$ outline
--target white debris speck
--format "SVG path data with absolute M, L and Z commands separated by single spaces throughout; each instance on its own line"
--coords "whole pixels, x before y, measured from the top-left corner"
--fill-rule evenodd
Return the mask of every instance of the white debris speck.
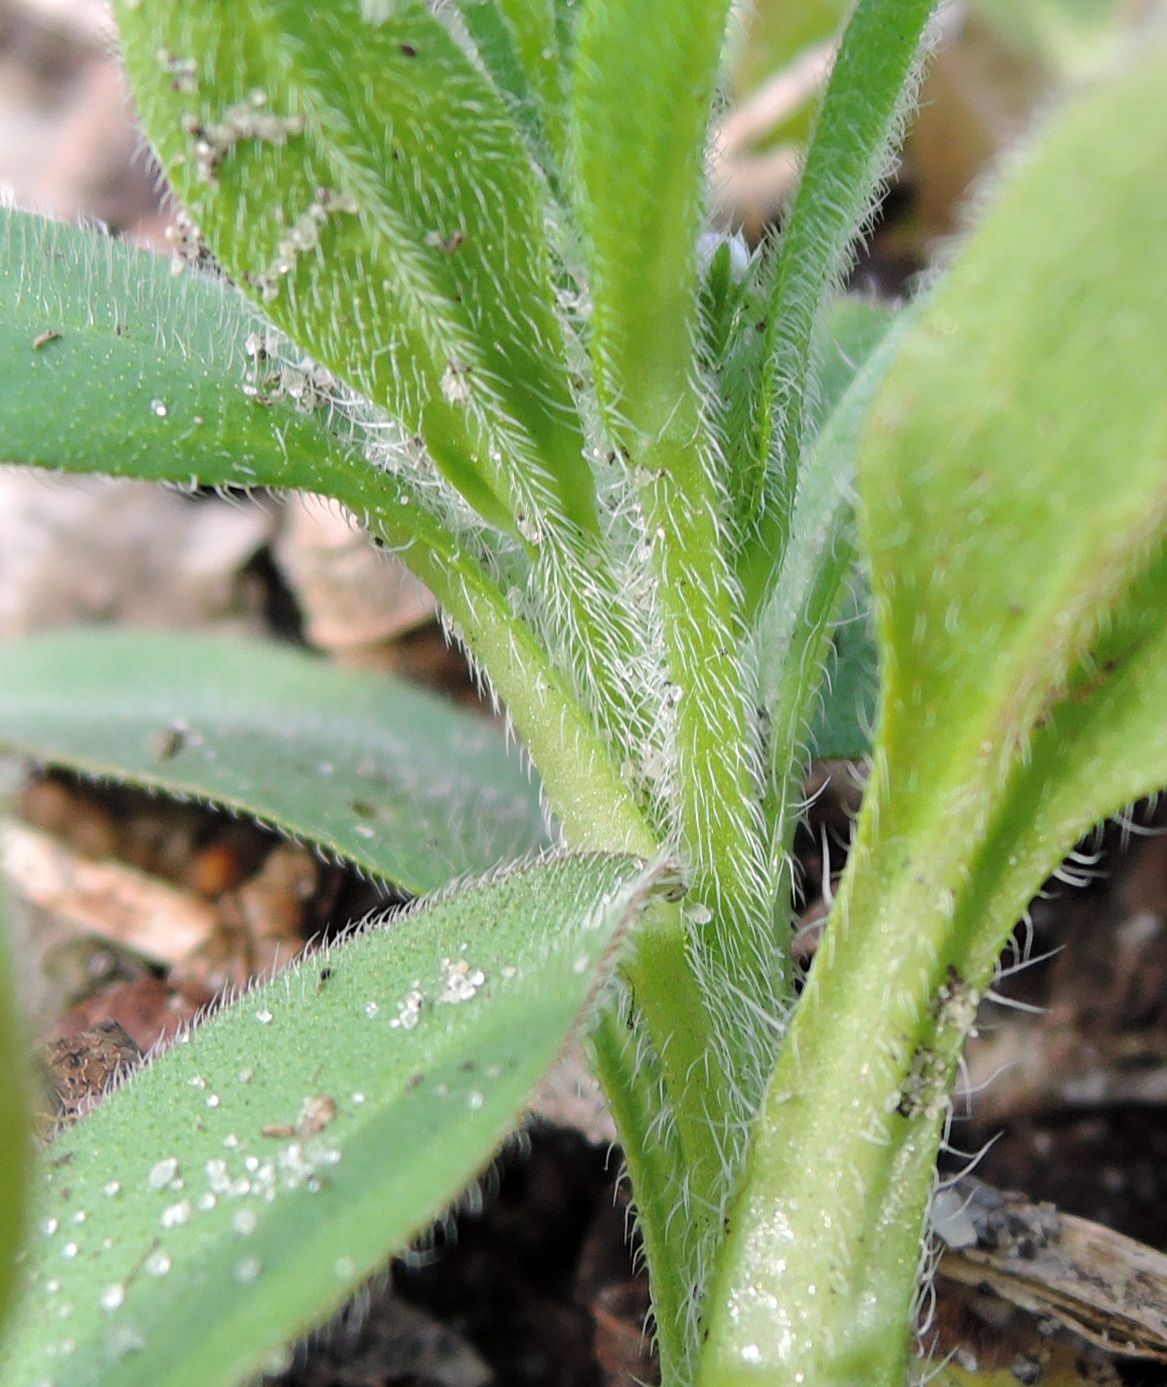
M 252 1234 L 256 1229 L 258 1222 L 257 1215 L 253 1209 L 244 1208 L 236 1211 L 232 1218 L 232 1226 L 237 1233 L 246 1236 Z
M 111 1358 L 118 1360 L 141 1351 L 145 1345 L 145 1341 L 140 1331 L 133 1326 L 119 1323 L 112 1327 L 106 1339 L 106 1347 Z
M 165 402 L 159 399 L 155 399 L 151 401 L 151 411 L 156 417 L 163 418 L 167 417 L 168 413 L 168 407 Z
M 125 1286 L 120 1283 L 115 1283 L 104 1288 L 100 1295 L 100 1303 L 102 1308 L 107 1311 L 114 1311 L 121 1307 L 125 1300 Z
M 269 1024 L 273 1018 L 273 1013 L 265 1007 L 255 1013 L 256 1020 L 263 1024 Z
M 467 1107 L 472 1111 L 476 1111 L 482 1108 L 484 1101 L 484 1096 L 480 1090 L 471 1090 L 467 1096 Z
M 370 1019 L 376 1018 L 379 1014 L 380 1008 L 377 1002 L 370 1001 L 365 1004 L 364 1013 Z
M 107 1183 L 103 1186 L 103 1193 L 108 1197 L 115 1197 L 120 1194 L 122 1187 L 119 1181 L 114 1180 Z
M 512 965 L 505 965 L 501 970 L 501 974 L 503 978 L 509 980 L 514 978 L 517 974 L 517 969 Z
M 589 961 L 588 956 L 584 955 L 579 957 L 573 962 L 572 971 L 576 976 L 581 976 L 587 972 L 589 967 Z
M 359 1106 L 365 1103 L 366 1099 L 366 1095 L 361 1091 L 356 1091 L 351 1096 L 351 1101 L 355 1106 Z
M 441 393 L 446 401 L 451 404 L 465 404 L 471 399 L 472 391 L 466 368 L 450 364 L 442 375 L 440 382 Z
M 206 1078 L 200 1075 L 195 1075 L 188 1080 L 189 1086 L 202 1090 L 206 1088 L 207 1084 Z
M 153 1190 L 160 1190 L 170 1186 L 178 1175 L 179 1165 L 177 1158 L 170 1157 L 159 1161 L 151 1168 L 147 1178 L 148 1187 Z
M 260 1274 L 261 1264 L 258 1258 L 251 1257 L 243 1259 L 237 1263 L 234 1269 L 234 1277 L 240 1284 L 248 1284 L 255 1281 Z
M 55 1217 L 47 1217 L 40 1222 L 40 1232 L 45 1236 L 52 1236 L 58 1231 L 59 1223 Z
M 160 1219 L 161 1225 L 165 1228 L 172 1228 L 180 1226 L 188 1222 L 191 1216 L 192 1208 L 189 1200 L 183 1200 L 167 1207 L 163 1212 Z
M 78 1243 L 73 1242 L 68 1242 L 62 1247 L 61 1254 L 63 1257 L 70 1260 L 75 1258 L 79 1251 Z
M 219 1108 L 220 1104 L 220 1097 L 216 1094 L 209 1094 L 206 1099 L 206 1106 L 211 1109 Z
M 246 1068 L 239 1071 L 237 1077 L 240 1084 L 249 1084 L 254 1076 L 254 1070 L 250 1068 Z
M 416 986 L 410 990 L 399 1004 L 398 1009 L 398 1015 L 389 1022 L 390 1027 L 408 1030 L 414 1029 L 419 1023 L 424 1002 L 424 995 Z
M 172 1262 L 169 1254 L 162 1249 L 154 1249 L 146 1259 L 143 1265 L 145 1272 L 149 1275 L 157 1277 L 165 1276 L 171 1270 Z
M 485 982 L 485 974 L 481 968 L 472 968 L 465 959 L 450 960 L 444 957 L 442 961 L 443 977 L 443 988 L 437 1000 L 442 1003 L 455 1004 L 472 999 Z

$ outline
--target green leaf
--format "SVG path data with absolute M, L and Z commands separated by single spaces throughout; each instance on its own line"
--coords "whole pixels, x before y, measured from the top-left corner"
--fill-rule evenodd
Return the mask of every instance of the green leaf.
M 785 548 L 800 456 L 816 386 L 812 368 L 817 322 L 840 277 L 883 177 L 912 92 L 912 75 L 921 35 L 936 0 L 858 0 L 845 30 L 770 282 L 762 367 L 755 387 L 756 411 L 751 458 L 754 531 L 740 558 L 739 569 L 750 608 L 764 601 L 774 576 L 773 558 Z
M 8 967 L 6 887 L 3 871 L 0 867 L 0 935 L 5 936 L 4 947 L 0 948 L 0 1327 L 10 1311 L 16 1278 L 15 1256 L 24 1231 L 28 1180 L 29 1137 L 26 1112 L 25 1049 L 17 1027 Z
M 870 593 L 861 577 L 853 575 L 850 583 L 843 582 L 844 596 L 830 634 L 830 651 L 825 665 L 823 682 L 809 731 L 808 748 L 812 759 L 859 758 L 869 754 L 875 722 L 879 681 L 878 653 L 871 616 Z
M 571 161 L 576 173 L 576 207 L 591 307 L 587 328 L 601 412 L 639 491 L 637 526 L 650 540 L 647 565 L 669 685 L 668 770 L 676 807 L 673 830 L 689 871 L 690 898 L 720 916 L 720 927 L 705 932 L 702 986 L 705 1007 L 737 1014 L 753 942 L 742 939 L 747 922 L 758 922 L 759 845 L 747 807 L 753 793 L 751 707 L 741 649 L 737 595 L 723 541 L 726 516 L 710 401 L 694 367 L 700 328 L 697 241 L 702 209 L 705 137 L 728 9 L 726 0 L 653 0 L 636 4 L 588 0 L 577 22 L 571 88 Z M 750 1053 L 726 1024 L 707 1027 L 675 1004 L 680 994 L 668 985 L 637 990 L 677 1114 L 689 1165 L 694 1227 L 714 1233 L 720 1183 L 735 1160 L 711 1129 L 738 1143 L 746 1125 L 751 1079 L 719 1079 L 743 1054 L 760 1093 L 765 1061 L 758 1046 Z M 661 974 L 690 974 L 695 952 L 674 929 Z M 697 1065 L 707 1078 L 704 1085 L 689 1081 Z
M 578 846 L 652 848 L 627 786 L 588 718 L 495 577 L 489 576 L 469 543 L 451 534 L 423 478 L 370 460 L 324 408 L 299 409 L 277 391 L 266 405 L 243 393 L 246 337 L 264 326 L 225 283 L 191 272 L 174 279 L 163 259 L 85 231 L 0 210 L 0 345 L 5 351 L 5 389 L 0 392 L 0 455 L 9 461 L 185 484 L 299 488 L 339 500 L 394 549 L 438 598 L 448 619 L 491 677 Z M 35 346 L 36 339 L 51 330 L 63 335 Z
M 1167 49 L 1160 46 L 1052 121 L 916 320 L 877 400 L 860 467 L 864 522 L 885 672 L 873 774 L 844 882 L 759 1121 L 751 1180 L 736 1210 L 712 1323 L 710 1360 L 721 1384 L 793 1381 L 796 1370 L 821 1383 L 903 1384 L 922 1224 L 951 1080 L 977 1000 L 1019 913 L 1089 822 L 1166 781 L 1167 610 L 1167 402 L 1161 386 L 1167 357 L 1167 206 L 1145 170 L 1167 159 Z M 830 1287 L 826 1311 L 805 1288 Z M 766 1377 L 750 1346 L 765 1345 Z
M 58 1387 L 228 1387 L 261 1370 L 273 1352 L 321 1321 L 433 1219 L 484 1166 L 520 1117 L 524 1103 L 590 1002 L 660 873 L 626 856 L 565 857 L 511 872 L 387 921 L 303 963 L 205 1022 L 54 1142 L 43 1160 L 35 1233 L 15 1328 L 0 1353 L 4 1387 L 32 1387 L 48 1374 Z
M 704 138 L 718 68 L 728 6 L 726 0 L 643 0 L 636 4 L 589 0 L 579 18 L 574 57 L 571 136 L 578 181 L 577 214 L 583 235 L 592 304 L 590 345 L 602 401 L 614 424 L 655 438 L 668 427 L 684 435 L 690 416 L 678 404 L 690 394 L 697 294 L 696 244 L 702 207 Z
M 486 67 L 499 87 L 510 98 L 521 123 L 527 127 L 536 151 L 546 149 L 545 172 L 557 184 L 563 161 L 565 102 L 563 83 L 565 69 L 561 54 L 557 22 L 563 0 L 459 0 L 459 11 Z
M 852 300 L 842 300 L 830 315 L 822 353 L 822 392 L 819 409 L 826 412 L 800 469 L 791 522 L 791 531 L 771 599 L 759 617 L 756 634 L 763 704 L 771 721 L 769 744 L 771 784 L 767 817 L 773 832 L 772 861 L 787 862 L 810 754 L 822 757 L 862 755 L 869 749 L 878 664 L 868 625 L 869 599 L 858 600 L 842 626 L 836 625 L 855 563 L 854 484 L 860 445 L 876 393 L 898 351 L 916 308 L 905 309 L 893 319 L 886 311 Z M 832 644 L 836 645 L 834 667 L 828 662 Z
M 0 352 L 5 363 L 4 391 L 0 393 L 0 458 L 80 474 L 94 473 L 201 486 L 293 488 L 334 497 L 363 517 L 371 516 L 394 545 L 405 548 L 416 540 L 442 556 L 444 567 L 467 567 L 451 538 L 435 520 L 416 481 L 367 461 L 344 423 L 307 395 L 296 402 L 280 385 L 278 362 L 271 382 L 258 355 L 268 326 L 227 282 L 192 269 L 176 276 L 167 260 L 91 231 L 0 208 Z
M 523 140 L 498 90 L 424 0 L 402 0 L 391 7 L 343 0 L 323 8 L 296 0 L 219 1 L 192 8 L 149 1 L 118 4 L 124 56 L 142 118 L 169 178 L 222 264 L 300 346 L 410 431 L 422 434 L 439 467 L 492 524 L 531 536 L 547 518 L 591 531 L 595 526 L 592 481 L 566 371 L 544 236 L 542 194 Z
M 158 632 L 96 629 L 33 637 L 0 646 L 0 745 L 29 757 L 173 794 L 208 800 L 273 824 L 413 893 L 435 889 L 459 873 L 485 871 L 540 847 L 547 841 L 538 795 L 490 723 L 399 680 L 343 670 L 288 648 Z
M 68 471 L 212 485 L 296 487 L 333 494 L 337 486 L 353 490 L 344 473 L 355 466 L 374 471 L 326 429 L 322 410 L 300 412 L 289 397 L 260 400 L 248 393 L 246 340 L 264 323 L 224 281 L 190 269 L 176 277 L 167 260 L 101 234 L 0 208 L 0 357 L 4 362 L 4 388 L 0 396 L 0 458 Z M 392 486 L 370 474 L 369 499 Z

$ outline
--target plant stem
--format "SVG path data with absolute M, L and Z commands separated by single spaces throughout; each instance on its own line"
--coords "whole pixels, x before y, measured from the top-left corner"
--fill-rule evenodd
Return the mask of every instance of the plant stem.
M 766 896 L 752 752 L 735 587 L 725 559 L 718 495 L 694 398 L 688 396 L 693 413 L 684 405 L 646 451 L 643 461 L 652 477 L 643 490 L 646 527 L 651 534 L 673 714 L 670 751 L 676 793 L 675 816 L 694 901 L 712 916 L 695 941 L 709 1032 L 718 1049 L 705 1055 L 682 1106 L 694 1106 L 702 1123 L 724 1136 L 740 1131 L 758 1097 L 771 1060 L 758 1054 L 756 1021 L 736 1000 L 744 993 L 769 1011 L 770 995 L 757 996 L 759 985 L 784 987 L 786 951 L 772 928 L 772 914 L 761 905 Z M 711 1166 L 696 1170 L 695 1187 L 713 1210 L 719 1208 L 726 1158 L 710 1145 Z
M 903 1387 L 907 1364 L 908 1328 L 920 1261 L 921 1233 L 950 1078 L 965 1033 L 945 1024 L 942 999 L 951 960 L 947 912 L 932 872 L 906 871 L 894 845 L 873 855 L 869 842 L 857 842 L 832 921 L 791 1028 L 756 1128 L 747 1180 L 735 1205 L 709 1303 L 709 1339 L 698 1381 L 705 1387 L 780 1387 L 811 1381 L 817 1387 Z
M 589 1046 L 593 1069 L 603 1086 L 617 1131 L 636 1200 L 637 1223 L 652 1276 L 652 1306 L 663 1383 L 679 1382 L 687 1356 L 686 1329 L 688 1246 L 691 1227 L 681 1208 L 687 1163 L 678 1130 L 661 1117 L 660 1076 L 650 1057 L 638 1051 L 636 1033 L 617 1009 L 607 1009 L 590 1037 Z

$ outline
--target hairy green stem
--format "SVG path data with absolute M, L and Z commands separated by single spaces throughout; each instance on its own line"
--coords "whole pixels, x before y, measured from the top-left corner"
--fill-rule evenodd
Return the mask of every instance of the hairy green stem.
M 877 815 L 866 813 L 840 895 L 759 1117 L 748 1173 L 734 1208 L 709 1302 L 709 1337 L 699 1378 L 701 1387 L 792 1387 L 803 1382 L 825 1387 L 904 1387 L 910 1320 L 920 1262 L 922 1227 L 952 1072 L 972 1018 L 973 995 L 961 979 L 968 941 L 952 938 L 950 906 L 961 848 L 934 839 L 905 863 L 899 844 L 872 832 Z
M 660 1094 L 652 1092 L 662 1079 L 651 1058 L 640 1051 L 629 1019 L 614 1009 L 607 1010 L 588 1041 L 592 1066 L 606 1093 L 636 1200 L 637 1224 L 652 1277 L 652 1307 L 663 1383 L 680 1382 L 687 1356 L 686 1327 L 688 1247 L 690 1224 L 680 1209 L 686 1174 L 685 1154 L 678 1130 L 661 1119 Z
M 703 990 L 718 1051 L 705 1062 L 713 1068 L 695 1080 L 694 1101 L 716 1127 L 739 1122 L 762 1091 L 744 1071 L 751 1057 L 757 1059 L 756 1022 L 734 1001 L 739 989 L 769 1012 L 771 995 L 757 996 L 759 976 L 776 997 L 784 985 L 787 959 L 785 939 L 771 928 L 769 912 L 761 907 L 765 892 L 749 710 L 745 696 L 737 592 L 724 557 L 720 505 L 709 456 L 702 454 L 703 431 L 692 399 L 676 413 L 682 415 L 648 447 L 644 461 L 652 476 L 643 491 L 646 523 L 653 545 L 672 707 L 671 752 L 677 799 L 675 811 L 681 846 L 693 878 L 692 896 L 712 917 L 699 929 Z M 717 1184 L 725 1175 L 723 1158 L 718 1157 L 715 1170 L 700 1172 L 698 1185 L 717 1208 Z

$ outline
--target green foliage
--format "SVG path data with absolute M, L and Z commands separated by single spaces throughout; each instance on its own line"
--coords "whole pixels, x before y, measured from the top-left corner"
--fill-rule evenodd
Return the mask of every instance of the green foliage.
M 752 393 L 756 431 L 737 483 L 750 496 L 750 513 L 757 515 L 737 564 L 751 607 L 766 601 L 775 576 L 774 557 L 780 556 L 788 540 L 791 508 L 810 410 L 814 408 L 817 380 L 810 369 L 818 321 L 851 251 L 857 230 L 870 216 L 873 192 L 883 180 L 913 86 L 912 76 L 920 37 L 934 6 L 931 0 L 859 0 L 845 29 L 788 222 L 769 277 L 768 312 L 764 320 L 766 343 Z
M 196 1043 L 179 1043 L 54 1143 L 37 1191 L 34 1245 L 43 1274 L 25 1293 L 20 1334 L 0 1356 L 6 1387 L 33 1387 L 49 1370 L 57 1387 L 183 1387 L 192 1382 L 234 1382 L 260 1369 L 288 1342 L 341 1303 L 384 1262 L 384 1250 L 418 1235 L 493 1155 L 605 976 L 627 930 L 661 873 L 627 857 L 563 856 L 461 890 L 379 924 L 303 962 L 200 1025 Z
M 220 283 L 203 274 L 174 275 L 165 259 L 78 229 L 0 207 L 0 357 L 4 362 L 3 454 L 6 460 L 69 471 L 104 473 L 185 484 L 293 487 L 332 494 L 334 486 L 351 493 L 352 483 L 341 478 L 341 446 L 324 430 L 320 410 L 297 409 L 291 396 L 277 389 L 279 368 L 245 352 L 248 334 L 262 335 L 263 321 Z
M 879 395 L 862 450 L 863 517 L 884 669 L 873 775 L 836 909 L 777 1068 L 753 1149 L 754 1166 L 734 1216 L 709 1363 L 711 1383 L 753 1382 L 767 1362 L 776 1381 L 794 1381 L 795 1366 L 820 1383 L 903 1381 L 907 1343 L 888 1328 L 908 1320 L 913 1288 L 899 1270 L 914 1264 L 949 1083 L 979 996 L 1020 913 L 1084 830 L 1167 780 L 1167 745 L 1158 711 L 1163 699 L 1167 412 L 1159 382 L 1167 350 L 1167 289 L 1158 254 L 1167 236 L 1167 206 L 1145 193 L 1145 158 L 1167 156 L 1162 100 L 1167 54 L 1159 50 L 1053 122 L 916 317 Z M 832 1237 L 822 1237 L 817 1210 L 805 1203 L 824 1180 L 837 1187 Z M 830 1335 L 805 1287 L 827 1285 L 844 1311 Z M 845 1090 L 852 1094 L 846 1126 L 815 1095 Z M 1107 351 L 1080 328 L 1083 322 L 1108 326 Z M 1089 199 L 1075 175 L 1085 159 L 1092 170 Z
M 1011 46 L 1075 77 L 1099 73 L 1120 54 L 1123 25 L 1137 22 L 1137 9 L 1122 5 L 1121 0 L 1035 0 L 1024 6 L 1012 5 L 1006 0 L 973 0 L 972 10 L 988 21 Z
M 368 7 L 349 0 L 321 10 L 282 0 L 252 0 L 238 7 L 170 7 L 145 19 L 128 12 L 121 29 L 127 67 L 138 75 L 141 112 L 178 193 L 220 261 L 277 324 L 341 379 L 425 441 L 436 464 L 489 520 L 532 536 L 546 513 L 586 529 L 595 525 L 591 485 L 561 354 L 535 173 L 499 93 L 423 0 Z
M 434 890 L 462 872 L 480 873 L 538 850 L 548 841 L 537 792 L 507 753 L 501 734 L 482 720 L 400 681 L 341 670 L 290 649 L 142 631 L 74 631 L 5 644 L 0 672 L 0 747 L 49 763 L 249 813 L 413 894 Z
M 625 1147 L 653 1282 L 655 1321 L 666 1387 L 903 1386 L 923 1224 L 949 1088 L 974 1003 L 1017 916 L 1080 831 L 1167 778 L 1160 728 L 1167 589 L 1164 208 L 1145 172 L 1167 156 L 1161 49 L 1056 119 L 946 275 L 899 316 L 838 300 L 837 285 L 894 149 L 931 3 L 861 0 L 852 11 L 782 241 L 744 266 L 727 243 L 702 259 L 703 155 L 729 13 L 723 2 L 349 0 L 323 8 L 292 0 L 120 0 L 121 35 L 137 102 L 166 173 L 233 285 L 8 213 L 0 230 L 0 451 L 19 463 L 220 485 L 307 488 L 347 505 L 430 586 L 522 738 L 569 848 L 589 850 L 496 878 L 355 939 L 218 1014 L 58 1141 L 45 1159 L 38 1216 L 58 1223 L 35 1242 L 4 1381 L 35 1382 L 60 1334 L 47 1285 L 68 1278 L 76 1352 L 50 1366 L 59 1384 L 237 1383 L 423 1226 L 488 1159 L 580 1014 Z M 497 738 L 427 701 L 284 653 L 106 635 L 34 640 L 8 650 L 0 676 L 0 741 L 34 755 L 252 812 L 411 888 L 485 868 L 543 841 L 537 800 L 499 760 Z M 882 678 L 871 787 L 823 946 L 797 1003 L 790 982 L 791 847 L 809 755 L 865 750 L 876 669 L 865 594 L 873 594 Z M 228 1192 L 201 1206 L 226 1150 L 243 1161 L 256 1228 L 241 1234 Z M 856 469 L 869 575 L 856 571 Z M 439 1000 L 455 975 L 475 994 L 458 1007 Z M 270 1203 L 251 1179 L 271 1169 Z

